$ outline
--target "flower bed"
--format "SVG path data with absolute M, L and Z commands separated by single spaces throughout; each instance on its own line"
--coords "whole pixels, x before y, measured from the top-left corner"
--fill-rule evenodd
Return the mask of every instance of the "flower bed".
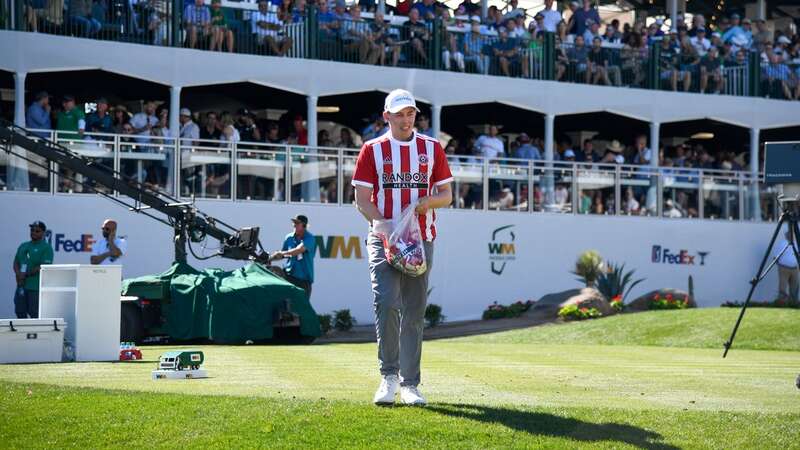
M 581 307 L 574 305 L 568 305 L 560 309 L 557 315 L 564 320 L 568 321 L 577 320 L 583 320 L 602 317 L 602 313 L 597 308 Z
M 648 302 L 648 309 L 653 310 L 685 309 L 689 307 L 689 297 L 684 295 L 682 299 L 671 294 L 667 294 L 663 296 L 657 293 L 653 295 L 652 299 Z

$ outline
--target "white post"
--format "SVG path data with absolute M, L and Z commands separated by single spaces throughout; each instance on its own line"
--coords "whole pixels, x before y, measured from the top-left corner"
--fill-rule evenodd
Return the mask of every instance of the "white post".
M 549 162 L 553 162 L 554 152 L 554 128 L 555 114 L 546 114 L 545 117 L 545 145 L 544 143 L 545 160 Z
M 650 166 L 655 167 L 659 167 L 659 158 L 660 160 L 659 152 L 660 142 L 659 144 L 660 136 L 660 123 L 656 122 L 650 122 L 650 143 L 651 155 Z
M 758 0 L 757 2 L 756 15 L 756 19 L 759 20 L 766 20 L 766 0 Z
M 377 11 L 383 14 L 385 14 L 385 0 L 378 0 L 378 2 Z
M 441 111 L 442 107 L 434 103 L 431 107 L 431 125 L 433 137 L 438 140 L 440 132 L 441 126 Z
M 481 0 L 481 20 L 485 20 L 488 14 L 488 0 Z
M 15 88 L 15 110 L 14 121 L 15 125 L 22 127 L 26 127 L 25 108 L 25 88 L 26 72 L 14 72 Z
M 760 170 L 759 165 L 759 146 L 760 128 L 750 128 L 750 170 L 752 182 L 751 189 L 751 220 L 757 221 L 761 221 L 760 206 L 760 198 L 758 178 Z
M 673 33 L 677 31 L 678 4 L 678 0 L 669 0 L 668 7 L 668 11 L 670 15 L 671 23 L 671 30 Z
M 180 95 L 182 88 L 181 86 L 171 86 L 170 89 L 169 123 L 170 132 L 177 138 L 180 134 L 180 124 L 179 120 L 180 100 Z
M 310 95 L 307 98 L 307 122 L 308 146 L 315 147 L 318 145 L 317 136 L 318 132 L 317 121 L 317 109 L 318 97 Z

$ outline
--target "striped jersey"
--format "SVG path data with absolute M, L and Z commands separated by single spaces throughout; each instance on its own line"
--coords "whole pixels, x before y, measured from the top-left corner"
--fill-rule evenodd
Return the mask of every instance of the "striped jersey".
M 390 131 L 381 136 L 366 142 L 362 147 L 357 160 L 352 185 L 372 188 L 372 200 L 385 219 L 389 219 L 400 216 L 403 209 L 410 205 L 415 205 L 420 198 L 431 195 L 434 188 L 451 182 L 453 178 L 444 152 L 438 140 L 415 132 L 410 141 L 404 142 L 394 139 Z M 426 215 L 419 216 L 419 223 L 424 241 L 433 241 L 436 236 L 436 212 L 430 208 Z

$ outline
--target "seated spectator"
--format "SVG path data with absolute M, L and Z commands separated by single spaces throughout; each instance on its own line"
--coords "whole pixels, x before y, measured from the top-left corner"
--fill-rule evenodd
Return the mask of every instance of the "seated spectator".
M 774 38 L 773 32 L 768 29 L 766 21 L 762 19 L 758 19 L 760 20 L 756 20 L 756 30 L 753 36 L 753 45 L 759 47 L 759 48 L 765 45 L 765 44 L 773 42 Z
M 589 163 L 596 162 L 597 156 L 594 152 L 594 144 L 592 139 L 585 139 L 583 143 L 582 151 L 576 155 L 576 161 L 580 162 Z
M 234 35 L 232 30 L 230 29 L 221 7 L 221 0 L 212 0 L 211 17 L 211 41 L 210 50 L 213 51 L 217 50 L 222 51 L 223 47 L 223 41 L 226 45 L 229 53 L 233 53 L 234 43 Z
M 521 133 L 518 139 L 520 146 L 515 149 L 513 153 L 513 157 L 521 159 L 534 160 L 542 160 L 540 149 L 531 144 L 531 138 L 525 133 Z
M 395 37 L 389 23 L 385 21 L 384 16 L 381 12 L 375 12 L 374 19 L 370 24 L 370 40 L 380 47 L 378 64 L 385 65 L 385 58 L 387 53 L 391 53 L 392 58 L 391 63 L 392 66 L 397 66 L 400 56 L 402 46 Z
M 68 10 L 69 21 L 80 29 L 80 34 L 83 36 L 92 36 L 100 32 L 102 28 L 101 22 L 96 18 L 92 16 L 92 12 L 93 4 L 92 0 L 70 0 Z
M 147 19 L 147 30 L 153 36 L 152 45 L 167 45 L 168 39 L 171 4 L 166 0 L 149 0 L 149 15 Z
M 701 58 L 700 65 L 700 93 L 704 93 L 708 87 L 709 77 L 713 81 L 714 87 L 713 94 L 719 94 L 722 89 L 724 89 L 725 81 L 722 71 L 723 64 L 722 59 L 719 55 L 716 47 L 710 47 L 706 55 Z
M 690 42 L 695 49 L 696 53 L 702 58 L 709 51 L 711 47 L 711 43 L 706 37 L 706 32 L 705 28 L 698 28 L 696 32 L 695 36 L 690 38 Z
M 752 42 L 752 31 L 746 30 L 741 26 L 739 14 L 732 14 L 729 22 L 730 26 L 726 29 L 722 35 L 723 42 L 729 42 L 738 47 L 742 47 L 749 48 Z M 749 27 L 749 19 L 748 21 L 748 29 Z
M 520 48 L 517 40 L 509 38 L 508 33 L 506 29 L 501 28 L 498 33 L 500 38 L 493 44 L 492 49 L 496 64 L 498 64 L 503 75 L 510 77 L 512 70 L 520 69 L 523 77 L 528 79 L 528 64 L 524 64 L 520 54 Z
M 183 14 L 184 25 L 188 36 L 188 43 L 190 48 L 195 49 L 199 38 L 205 42 L 209 38 L 211 31 L 211 16 L 209 8 L 205 6 L 203 0 L 195 0 L 194 4 L 190 4 L 185 7 Z
M 361 16 L 361 8 L 357 5 L 350 7 L 350 19 L 342 21 L 341 29 L 342 33 L 342 40 L 344 44 L 345 50 L 358 53 L 358 61 L 363 64 L 373 65 L 380 61 L 383 50 L 383 45 L 375 42 L 371 37 L 370 27 Z
M 448 23 L 450 19 L 449 11 L 445 9 L 442 13 L 442 26 L 440 27 L 442 47 L 442 60 L 445 70 L 450 70 L 453 62 L 455 62 L 457 69 L 461 72 L 465 71 L 464 55 L 459 49 L 458 40 L 462 33 L 451 33 L 448 29 Z
M 584 82 L 588 84 L 590 82 L 591 72 L 589 69 L 589 50 L 585 45 L 583 35 L 579 35 L 575 37 L 574 45 L 566 51 L 566 55 L 568 59 L 570 67 L 570 72 L 573 73 L 578 80 L 582 78 Z
M 47 3 L 47 0 L 26 0 L 24 6 L 24 10 L 28 25 L 31 32 L 38 32 L 38 17 L 46 7 Z
M 611 85 L 608 75 L 608 54 L 604 48 L 602 48 L 602 41 L 600 37 L 595 37 L 592 42 L 592 47 L 589 53 L 589 67 L 588 72 L 592 74 L 591 82 L 596 85 L 601 81 L 606 85 Z
M 505 156 L 503 141 L 498 137 L 498 127 L 495 125 L 490 125 L 488 134 L 481 135 L 475 142 L 475 151 L 477 155 L 489 158 L 499 158 Z
M 562 160 L 567 163 L 572 163 L 576 162 L 576 156 L 575 152 L 571 149 L 566 149 L 563 155 L 563 159 Z
M 678 55 L 672 46 L 669 39 L 665 37 L 661 42 L 661 45 L 659 57 L 659 65 L 660 79 L 663 81 L 669 81 L 672 90 L 677 92 L 678 74 Z
M 256 37 L 257 42 L 259 46 L 267 50 L 270 54 L 278 56 L 285 56 L 292 45 L 292 39 L 287 36 L 282 36 L 284 27 L 283 23 L 275 13 L 269 12 L 269 9 L 267 0 L 260 0 L 258 5 L 258 11 L 253 12 L 251 16 L 251 31 Z
M 401 36 L 403 40 L 407 41 L 408 51 L 406 56 L 409 61 L 418 61 L 422 65 L 426 65 L 428 60 L 428 51 L 431 39 L 430 32 L 424 22 L 420 20 L 419 11 L 413 8 L 409 13 L 409 18 L 403 25 L 401 31 Z
M 465 63 L 470 62 L 475 64 L 477 73 L 484 74 L 488 74 L 488 56 L 483 54 L 483 49 L 487 42 L 485 38 L 481 35 L 480 28 L 480 19 L 474 16 L 471 20 L 471 31 L 464 36 L 464 59 Z
M 792 74 L 788 66 L 781 61 L 779 55 L 773 52 L 769 54 L 769 64 L 763 70 L 763 77 L 762 82 L 764 89 L 763 91 L 773 98 L 780 98 L 781 94 L 786 99 L 793 100 L 793 96 L 790 90 L 790 82 Z
M 318 4 L 317 16 L 320 39 L 329 42 L 335 42 L 339 35 L 340 23 L 335 14 L 329 10 L 329 5 L 327 1 L 323 0 Z
M 291 11 L 292 23 L 298 23 L 303 22 L 306 18 L 306 0 L 294 0 L 293 7 Z
M 679 67 L 679 77 L 683 82 L 683 88 L 684 92 L 688 92 L 691 86 L 691 82 L 693 75 L 696 79 L 697 76 L 700 59 L 694 47 L 690 42 L 688 36 L 684 36 L 682 41 L 680 42 Z
M 622 35 L 612 26 L 608 25 L 605 30 L 604 34 L 602 35 L 602 39 L 604 43 L 616 46 L 621 44 Z
M 96 100 L 96 111 L 89 114 L 86 118 L 86 131 L 93 133 L 105 133 L 110 134 L 114 133 L 113 120 L 108 112 L 109 108 L 108 101 L 102 97 Z M 108 140 L 113 140 L 113 137 L 109 136 L 101 138 Z
M 621 69 L 624 79 L 632 86 L 636 87 L 641 86 L 645 79 L 645 73 L 644 66 L 645 62 L 648 57 L 648 50 L 644 42 L 640 33 L 633 31 L 628 36 L 620 53 L 621 59 Z
M 588 44 L 593 42 L 595 38 L 602 39 L 602 37 L 599 31 L 600 23 L 594 21 L 589 19 L 587 24 L 587 28 L 583 34 L 584 42 Z
M 515 40 L 519 42 L 525 37 L 526 33 L 524 28 L 519 26 L 515 20 L 509 20 L 506 24 L 506 29 L 509 39 Z
M 434 0 L 422 0 L 412 5 L 412 10 L 416 10 L 420 19 L 424 21 L 431 21 L 436 18 L 435 4 Z

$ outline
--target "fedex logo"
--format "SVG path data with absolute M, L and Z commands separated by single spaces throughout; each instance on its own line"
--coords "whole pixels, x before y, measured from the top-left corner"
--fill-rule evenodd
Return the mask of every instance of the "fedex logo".
M 82 234 L 79 239 L 74 239 L 67 238 L 65 234 L 61 233 L 53 233 L 50 229 L 46 233 L 45 238 L 53 248 L 55 252 L 63 251 L 64 252 L 91 252 L 93 243 L 95 242 L 92 234 Z
M 692 253 L 687 250 L 683 249 L 676 252 L 658 245 L 652 245 L 651 262 L 656 263 L 690 265 L 705 265 L 705 259 L 709 252 L 702 252 Z

